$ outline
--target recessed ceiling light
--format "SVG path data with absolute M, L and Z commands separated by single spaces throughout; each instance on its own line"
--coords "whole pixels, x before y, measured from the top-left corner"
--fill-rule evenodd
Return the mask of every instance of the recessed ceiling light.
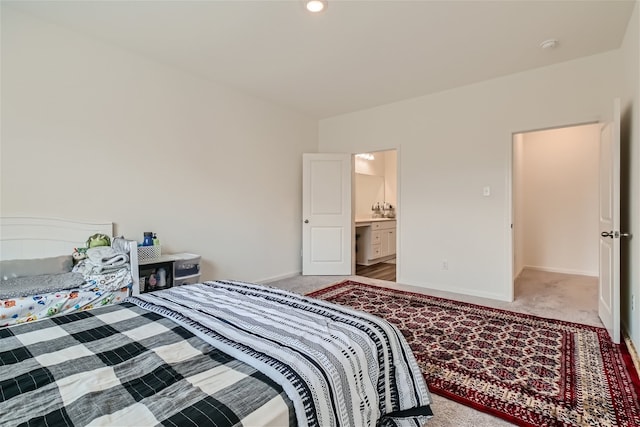
M 554 39 L 550 39 L 543 41 L 540 45 L 541 48 L 546 49 L 551 49 L 557 47 L 558 44 L 558 40 Z
M 306 2 L 306 7 L 308 11 L 315 13 L 323 11 L 326 7 L 328 3 L 324 0 L 310 0 Z

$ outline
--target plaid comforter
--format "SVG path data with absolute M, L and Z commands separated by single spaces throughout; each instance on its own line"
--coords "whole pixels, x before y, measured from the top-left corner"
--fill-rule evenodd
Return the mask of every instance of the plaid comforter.
M 430 415 L 430 396 L 411 353 L 399 332 L 385 322 L 366 314 L 283 291 L 237 282 L 209 282 L 205 284 L 184 286 L 131 298 L 129 303 L 50 319 L 0 330 L 0 425 L 15 425 L 29 422 L 33 425 L 148 425 L 163 424 L 180 426 L 285 425 L 335 426 L 388 425 L 421 425 Z
M 177 426 L 201 426 L 258 425 L 264 420 L 273 421 L 273 425 L 288 425 L 293 418 L 292 404 L 278 385 L 254 369 L 214 348 L 171 320 L 128 303 L 43 320 L 0 330 L 0 425 L 15 426 L 20 424 L 58 426 L 83 426 L 87 425 L 136 426 L 163 424 Z

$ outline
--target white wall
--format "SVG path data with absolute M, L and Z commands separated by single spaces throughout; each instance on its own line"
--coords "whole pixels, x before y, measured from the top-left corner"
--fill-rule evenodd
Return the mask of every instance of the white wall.
M 361 220 L 367 220 L 371 218 L 373 213 L 372 206 L 378 203 L 382 203 L 385 198 L 385 180 L 384 176 L 372 175 L 359 173 L 355 173 L 355 186 L 354 197 L 355 217 L 356 221 Z
M 615 51 L 434 94 L 323 120 L 320 124 L 319 150 L 323 152 L 355 152 L 388 148 L 388 141 L 398 141 L 399 155 L 400 242 L 401 266 L 398 281 L 409 284 L 505 300 L 512 299 L 511 232 L 511 150 L 513 133 L 597 121 L 605 116 L 605 110 L 618 90 L 620 54 Z M 484 186 L 491 186 L 491 196 L 483 197 Z M 449 270 L 442 270 L 442 260 L 448 260 Z
M 521 166 L 513 170 L 521 175 L 522 183 L 521 194 L 523 217 L 523 262 L 526 267 L 569 274 L 598 275 L 598 253 L 599 231 L 598 212 L 599 188 L 598 184 L 600 124 L 587 125 L 533 132 L 523 134 Z M 514 181 L 520 179 L 514 175 Z
M 398 171 L 397 162 L 397 150 L 389 150 L 384 152 L 385 156 L 385 201 L 391 204 L 395 208 L 397 208 L 397 175 Z
M 621 93 L 622 101 L 622 125 L 621 134 L 623 143 L 621 160 L 624 180 L 630 184 L 625 186 L 622 193 L 623 207 L 622 217 L 625 230 L 634 236 L 630 239 L 621 240 L 622 253 L 627 255 L 623 260 L 621 297 L 622 301 L 622 317 L 623 329 L 628 331 L 635 345 L 636 350 L 640 350 L 640 168 L 640 32 L 640 2 L 636 1 L 634 12 L 629 22 L 621 50 L 623 59 L 622 74 L 623 89 Z M 631 309 L 631 298 L 635 298 L 635 310 Z
M 1 215 L 28 215 L 115 221 L 117 233 L 141 240 L 143 231 L 156 231 L 167 252 L 189 251 L 203 255 L 203 279 L 227 278 L 257 281 L 301 271 L 301 153 L 317 151 L 317 123 L 300 115 L 133 54 L 27 16 L 2 5 L 2 48 Z
M 115 221 L 118 232 L 139 239 L 143 230 L 157 231 L 168 250 L 202 253 L 206 278 L 221 277 L 257 280 L 300 270 L 300 153 L 316 151 L 316 123 L 291 112 L 126 52 L 13 12 L 2 3 L 2 120 L 0 156 L 0 215 L 38 215 Z M 510 170 L 512 133 L 606 119 L 612 96 L 622 96 L 628 124 L 630 176 L 628 216 L 630 231 L 640 237 L 640 105 L 639 8 L 637 4 L 620 50 L 324 120 L 319 125 L 320 150 L 350 152 L 389 149 L 389 141 L 398 141 L 399 157 L 400 239 L 403 265 L 398 281 L 501 299 L 511 299 L 510 230 Z M 640 238 L 629 242 L 628 280 L 623 289 L 623 321 L 636 343 L 640 343 L 640 317 L 630 309 L 630 294 L 640 295 Z M 449 259 L 449 271 L 441 271 L 441 259 Z M 484 185 L 491 186 L 492 196 L 481 196 Z

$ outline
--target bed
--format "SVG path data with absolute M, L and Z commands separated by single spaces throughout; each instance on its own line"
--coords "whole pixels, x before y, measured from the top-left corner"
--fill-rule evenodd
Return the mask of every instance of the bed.
M 140 295 L 135 282 L 131 297 L 127 288 L 119 298 L 103 306 L 99 301 L 65 314 L 48 315 L 0 329 L 0 425 L 38 425 L 83 426 L 87 425 L 264 426 L 422 426 L 431 416 L 431 396 L 410 348 L 397 328 L 372 315 L 275 288 L 235 281 L 217 281 L 181 286 Z M 31 218 L 2 218 L 0 233 L 2 259 L 51 257 L 68 253 L 70 247 L 84 244 L 87 236 L 95 233 L 112 234 L 112 225 Z M 138 276 L 135 250 L 130 263 L 134 279 Z
M 74 248 L 84 247 L 89 236 L 98 233 L 112 237 L 113 223 L 85 222 L 46 218 L 20 217 L 2 217 L 0 221 L 0 327 L 43 319 L 49 317 L 122 302 L 129 294 L 138 292 L 137 279 L 137 259 L 136 242 L 113 238 L 112 243 L 118 243 L 122 253 L 121 266 L 107 270 L 90 268 L 86 260 L 74 266 L 72 254 Z
M 266 286 L 234 281 L 216 281 L 177 287 L 130 297 L 124 303 L 9 327 L 0 332 L 0 425 L 94 425 L 257 426 L 422 426 L 431 416 L 431 397 L 410 348 L 397 328 L 380 318 L 342 306 Z

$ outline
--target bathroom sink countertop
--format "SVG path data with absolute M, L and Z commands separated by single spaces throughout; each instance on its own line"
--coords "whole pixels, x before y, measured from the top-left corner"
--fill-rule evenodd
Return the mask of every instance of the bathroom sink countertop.
M 385 221 L 394 221 L 397 219 L 395 218 L 360 218 L 355 220 L 356 225 L 363 224 L 363 225 L 367 223 Z

